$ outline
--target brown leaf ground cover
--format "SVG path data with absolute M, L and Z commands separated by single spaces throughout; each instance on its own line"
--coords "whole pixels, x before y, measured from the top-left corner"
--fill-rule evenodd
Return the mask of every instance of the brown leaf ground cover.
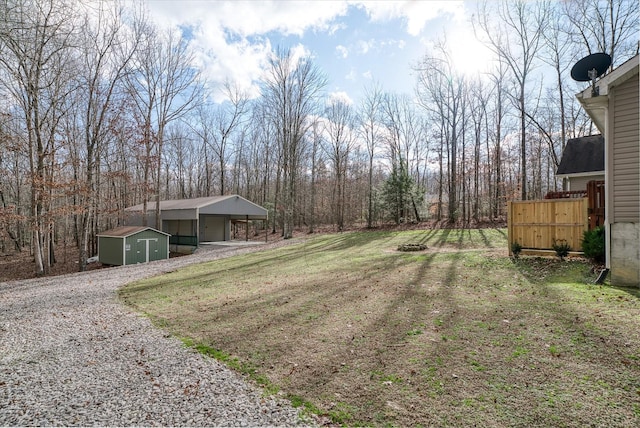
M 20 252 L 13 251 L 5 254 L 0 254 L 0 282 L 36 278 L 34 257 L 27 247 Z M 64 246 L 60 245 L 56 247 L 55 254 L 56 261 L 49 269 L 48 276 L 54 276 L 77 272 L 79 266 L 78 262 L 79 258 L 79 254 L 78 249 L 74 246 Z M 101 265 L 97 263 L 87 264 L 87 270 L 101 269 Z
M 589 284 L 594 278 L 586 261 L 533 258 L 508 259 L 504 229 L 357 232 L 319 236 L 306 239 L 299 244 L 199 265 L 128 286 L 120 292 L 123 300 L 190 345 L 229 364 L 266 386 L 268 392 L 281 394 L 323 418 L 326 423 L 353 426 L 638 426 L 640 419 L 640 301 L 636 291 Z M 425 243 L 429 248 L 418 252 L 399 252 L 396 248 L 405 243 Z

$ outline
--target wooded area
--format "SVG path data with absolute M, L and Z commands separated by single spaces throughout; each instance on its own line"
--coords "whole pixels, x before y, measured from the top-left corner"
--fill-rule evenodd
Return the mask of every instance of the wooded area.
M 356 223 L 373 227 L 384 222 L 413 222 L 428 219 L 460 224 L 504 218 L 507 200 L 542 198 L 546 192 L 563 188 L 554 176 L 566 139 L 589 134 L 595 130 L 573 96 L 582 88 L 567 76 L 576 60 L 592 52 L 609 52 L 616 67 L 638 51 L 638 10 L 636 2 L 624 0 L 545 2 L 510 1 L 481 3 L 472 23 L 477 35 L 498 57 L 493 71 L 485 75 L 462 74 L 453 67 L 445 34 L 415 65 L 416 89 L 412 95 L 386 92 L 382 81 L 368 86 L 365 97 L 352 104 L 328 96 L 326 75 L 309 59 L 283 47 L 272 52 L 258 98 L 252 98 L 232 81 L 217 86 L 205 80 L 197 66 L 196 52 L 178 30 L 160 28 L 150 20 L 142 2 L 129 9 L 119 2 L 60 0 L 6 0 L 0 3 L 0 196 L 0 253 L 32 251 L 36 274 L 45 274 L 55 261 L 55 244 L 66 242 L 80 248 L 79 268 L 85 270 L 87 257 L 96 254 L 96 233 L 122 224 L 125 207 L 154 200 L 187 198 L 235 193 L 269 209 L 271 231 L 290 237 L 295 227 L 311 232 L 319 225 L 334 225 L 337 231 Z M 223 92 L 226 102 L 215 104 L 213 92 Z

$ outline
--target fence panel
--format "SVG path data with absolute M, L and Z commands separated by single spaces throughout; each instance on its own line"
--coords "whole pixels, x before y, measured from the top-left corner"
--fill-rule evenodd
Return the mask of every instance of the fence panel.
M 519 242 L 523 249 L 551 250 L 554 241 L 564 241 L 571 246 L 573 251 L 581 251 L 583 232 L 588 229 L 588 198 L 575 199 L 553 199 L 530 201 L 508 201 L 508 228 L 509 248 L 513 242 Z

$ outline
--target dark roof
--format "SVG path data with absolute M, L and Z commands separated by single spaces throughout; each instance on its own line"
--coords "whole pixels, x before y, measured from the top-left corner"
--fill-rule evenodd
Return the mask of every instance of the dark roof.
M 556 175 L 568 175 L 595 172 L 604 172 L 604 154 L 605 150 L 604 143 L 604 139 L 602 135 L 594 135 L 590 136 L 570 139 L 567 143 L 563 152 L 561 161 L 557 170 Z
M 109 237 L 127 237 L 135 234 L 139 232 L 147 230 L 151 230 L 165 235 L 170 235 L 164 232 L 159 231 L 150 227 L 142 226 L 121 226 L 110 230 L 104 231 L 96 236 Z

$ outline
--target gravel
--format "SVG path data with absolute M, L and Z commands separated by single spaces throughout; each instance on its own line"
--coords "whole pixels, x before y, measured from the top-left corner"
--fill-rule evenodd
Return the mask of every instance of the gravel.
M 220 363 L 185 347 L 181 342 L 155 327 L 148 320 L 123 305 L 117 298 L 116 289 L 130 281 L 163 273 L 191 264 L 283 244 L 283 242 L 248 248 L 201 248 L 194 255 L 133 266 L 117 267 L 56 277 L 0 283 L 0 426 L 72 426 L 296 426 L 312 424 L 310 420 L 303 420 L 289 402 L 272 397 L 266 397 L 259 388 Z

